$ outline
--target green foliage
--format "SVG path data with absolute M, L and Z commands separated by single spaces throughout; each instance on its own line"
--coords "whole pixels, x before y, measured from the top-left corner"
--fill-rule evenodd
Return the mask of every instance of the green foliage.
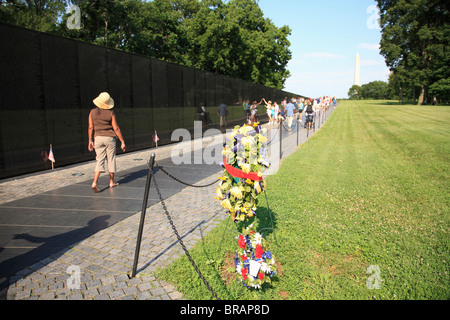
M 0 1 L 0 21 L 7 23 L 21 26 L 44 32 L 56 32 L 57 28 L 57 20 L 65 11 L 66 6 L 69 2 L 69 0 L 36 0 L 32 1 L 16 0 L 7 0 L 3 1 Z
M 361 86 L 355 84 L 349 89 L 348 93 L 348 97 L 351 99 L 360 99 L 361 87 Z
M 436 97 L 437 101 L 440 102 L 446 103 L 450 102 L 450 78 L 445 78 L 437 81 L 431 85 L 430 85 L 429 89 L 429 93 L 431 97 Z
M 290 44 L 287 38 L 292 30 L 287 26 L 277 28 L 270 20 L 265 18 L 256 0 L 232 0 L 228 1 L 216 0 L 155 0 L 151 1 L 135 0 L 96 0 L 88 1 L 80 0 L 12 1 L 0 7 L 0 16 L 3 21 L 42 31 L 49 32 L 121 50 L 150 56 L 170 62 L 237 78 L 279 89 L 283 89 L 285 81 L 290 75 L 286 65 L 291 58 Z M 71 13 L 65 13 L 66 7 L 70 4 L 78 5 L 81 11 L 81 29 L 68 29 L 65 24 Z
M 268 19 L 263 18 L 263 13 L 255 0 L 233 0 L 225 3 L 220 1 L 201 1 L 196 15 L 185 21 L 189 43 L 192 48 L 188 52 L 187 65 L 193 67 L 234 77 L 275 88 L 282 89 L 289 73 L 286 69 L 287 64 L 291 57 L 289 49 L 290 44 L 287 38 L 291 30 L 286 26 L 278 28 Z
M 348 95 L 350 99 L 385 99 L 389 97 L 388 83 L 381 81 L 374 81 L 367 84 L 363 84 L 362 86 L 354 85 L 349 89 Z
M 404 88 L 413 88 L 418 87 L 420 91 L 419 105 L 426 99 L 428 89 L 432 87 L 432 95 L 439 95 L 441 100 L 448 100 L 447 92 L 442 83 L 433 86 L 434 83 L 450 78 L 450 45 L 449 2 L 445 0 L 418 0 L 414 1 L 392 0 L 377 0 L 380 11 L 380 22 L 382 29 L 382 38 L 380 43 L 381 53 L 385 58 L 386 63 L 395 76 L 395 80 L 402 96 Z

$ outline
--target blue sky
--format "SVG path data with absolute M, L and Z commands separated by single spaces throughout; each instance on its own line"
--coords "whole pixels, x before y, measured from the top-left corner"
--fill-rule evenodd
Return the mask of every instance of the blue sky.
M 372 0 L 259 0 L 259 5 L 263 12 L 265 17 L 270 19 L 278 27 L 288 25 L 292 31 L 289 37 L 292 58 L 288 65 L 291 76 L 286 81 L 284 90 L 312 97 L 331 95 L 340 98 L 347 98 L 348 89 L 354 84 L 355 58 L 358 51 L 360 57 L 360 85 L 377 80 L 387 81 L 389 73 L 383 58 L 379 53 L 379 44 L 381 37 L 380 30 L 376 22 L 378 15 L 375 9 L 376 2 Z

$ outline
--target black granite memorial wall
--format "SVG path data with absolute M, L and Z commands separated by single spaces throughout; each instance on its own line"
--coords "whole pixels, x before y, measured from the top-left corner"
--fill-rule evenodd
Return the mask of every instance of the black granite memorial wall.
M 127 145 L 127 152 L 153 147 L 152 135 L 157 131 L 160 145 L 171 143 L 171 133 L 178 128 L 193 130 L 194 121 L 198 121 L 198 108 L 201 102 L 206 106 L 214 126 L 218 124 L 217 108 L 223 101 L 229 108 L 228 124 L 244 123 L 242 103 L 246 99 L 260 101 L 261 97 L 275 101 L 299 95 L 208 72 L 193 69 L 161 61 L 153 58 L 120 51 L 0 23 L 0 68 L 1 72 L 0 83 L 0 179 L 47 169 L 52 166 L 41 158 L 42 151 L 48 152 L 51 143 L 56 161 L 55 168 L 94 159 L 96 155 L 88 151 L 88 116 L 91 109 L 95 107 L 92 101 L 103 91 L 108 91 L 115 101 L 114 111 Z M 262 120 L 265 116 L 265 110 L 260 110 Z

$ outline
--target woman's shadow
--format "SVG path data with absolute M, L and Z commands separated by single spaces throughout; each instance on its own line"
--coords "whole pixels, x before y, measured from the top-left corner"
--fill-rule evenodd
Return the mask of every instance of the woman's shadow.
M 109 226 L 107 220 L 112 216 L 108 215 L 103 215 L 90 220 L 87 226 L 64 233 L 54 235 L 47 237 L 39 237 L 25 233 L 15 235 L 13 239 L 22 239 L 32 243 L 43 244 L 21 255 L 16 256 L 7 260 L 0 262 L 0 300 L 5 300 L 9 284 L 9 278 L 18 272 L 50 256 L 55 260 L 71 249 L 70 246 L 88 237 Z M 0 248 L 1 253 L 6 248 Z

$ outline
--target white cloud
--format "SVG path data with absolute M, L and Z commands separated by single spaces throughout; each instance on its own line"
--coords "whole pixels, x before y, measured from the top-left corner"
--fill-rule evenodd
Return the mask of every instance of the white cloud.
M 368 72 L 368 76 L 373 77 L 371 78 L 378 79 L 383 81 L 387 81 L 391 72 L 390 71 L 388 68 L 384 68 L 386 69 L 376 71 Z
M 361 66 L 385 66 L 385 61 L 381 60 L 367 59 L 362 59 L 360 63 Z
M 346 58 L 346 56 L 331 53 L 321 52 L 315 52 L 313 53 L 305 54 L 302 56 L 307 57 L 315 57 L 327 59 L 339 59 Z
M 360 43 L 358 46 L 358 49 L 375 50 L 379 50 L 380 46 L 379 44 Z
M 316 97 L 326 95 L 332 95 L 338 97 L 347 97 L 347 93 L 352 84 L 354 72 L 353 70 L 341 70 L 325 71 L 320 70 L 316 71 L 305 71 L 297 73 L 293 72 L 291 77 L 287 79 L 285 90 L 291 92 L 312 97 Z
M 288 64 L 287 68 L 290 69 L 293 67 L 301 67 L 309 64 L 303 59 L 293 59 L 289 61 Z

